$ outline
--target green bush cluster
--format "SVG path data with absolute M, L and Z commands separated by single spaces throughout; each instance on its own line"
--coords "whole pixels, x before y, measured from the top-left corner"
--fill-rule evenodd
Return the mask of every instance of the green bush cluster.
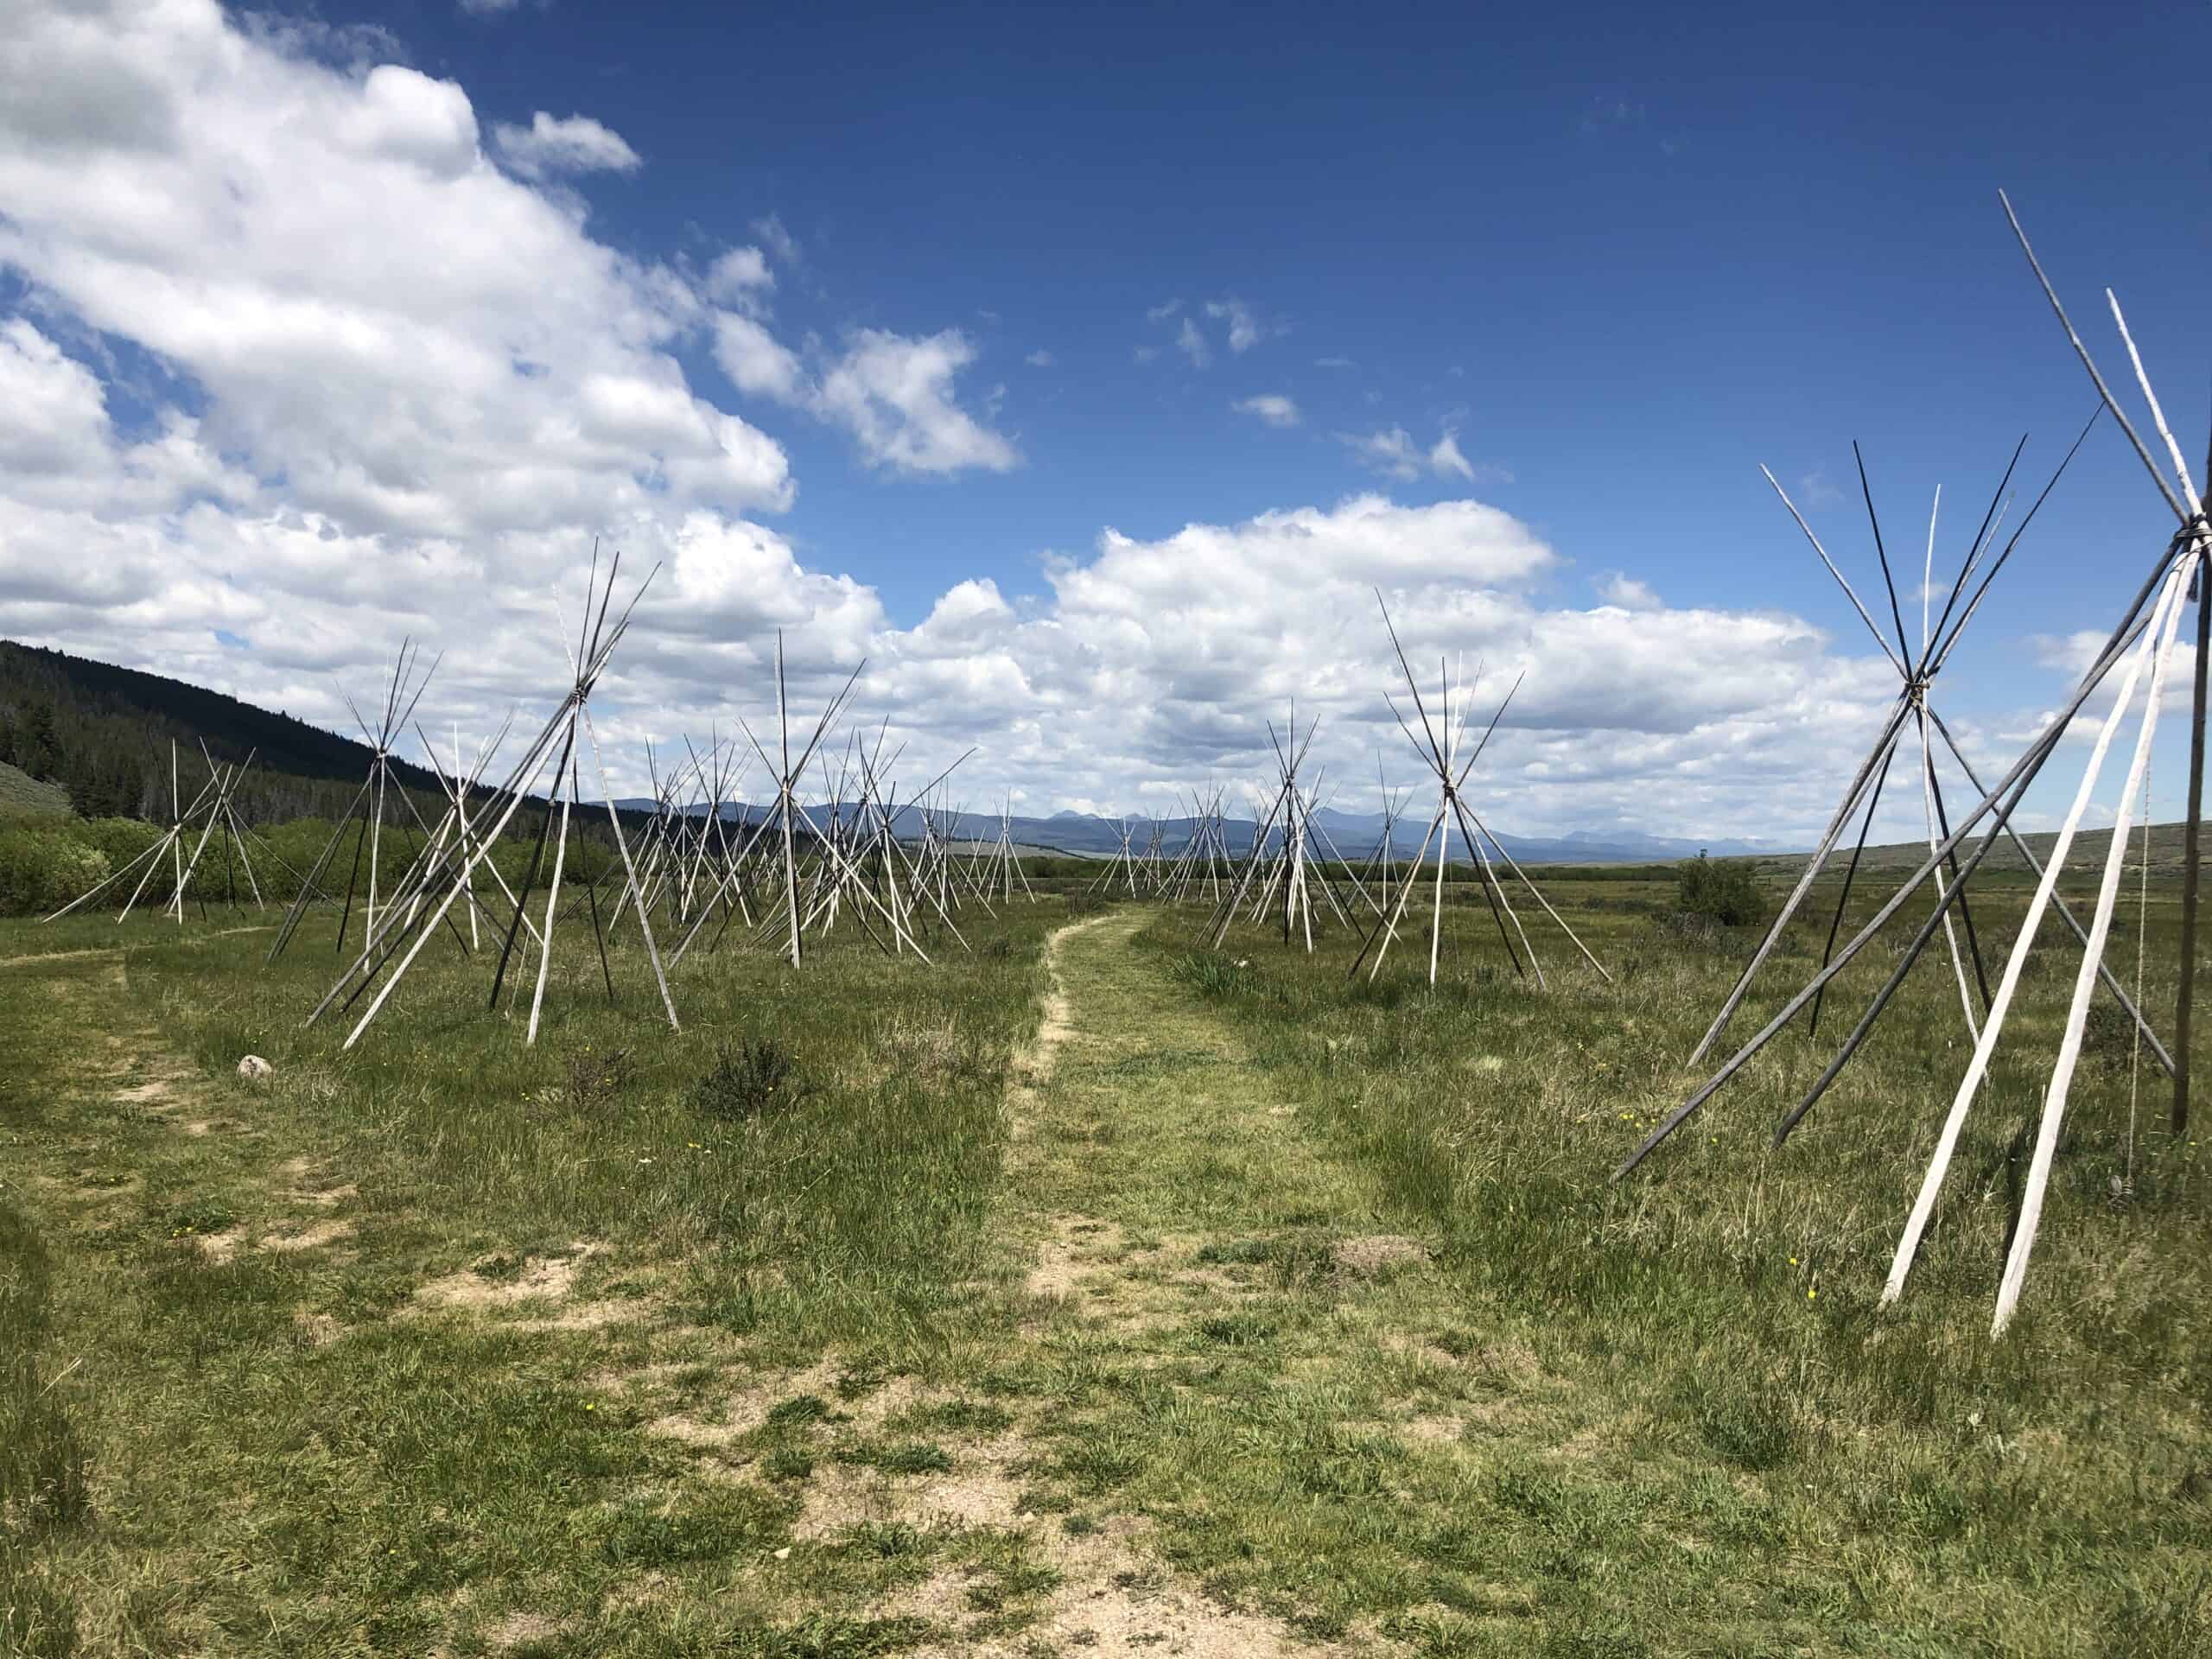
M 0 823 L 0 914 L 48 913 L 104 879 L 112 868 L 105 852 L 54 821 L 28 820 Z
M 162 836 L 164 827 L 133 817 L 0 817 L 0 915 L 41 915 L 58 908 L 132 862 Z M 268 903 L 289 904 L 329 846 L 334 826 L 327 818 L 303 818 L 254 828 L 251 851 L 252 881 L 234 860 L 226 862 L 220 838 L 210 838 L 188 886 L 188 897 L 213 905 L 234 892 L 240 903 L 250 903 L 255 882 Z M 368 892 L 370 856 L 359 826 L 350 827 L 316 881 L 324 893 L 341 900 L 351 880 L 363 897 Z M 378 887 L 387 893 L 398 882 L 424 841 L 420 829 L 410 823 L 404 832 L 388 823 L 374 844 Z M 609 872 L 617 859 L 610 843 L 573 831 L 563 881 L 593 880 Z M 510 834 L 493 851 L 493 860 L 511 887 L 519 888 L 535 848 L 533 821 L 526 835 Z M 173 866 L 153 873 L 141 901 L 157 905 L 169 899 Z M 549 843 L 538 879 L 541 889 L 551 869 L 554 851 Z M 488 874 L 479 876 L 479 887 L 490 891 L 494 886 Z M 127 891 L 113 894 L 117 910 L 130 895 Z M 196 829 L 183 850 L 188 862 Z
M 1758 923 L 1764 915 L 1764 901 L 1750 863 L 1738 861 L 1713 861 L 1703 854 L 1678 866 L 1675 909 L 1683 914 L 1707 918 L 1726 926 L 1745 926 Z

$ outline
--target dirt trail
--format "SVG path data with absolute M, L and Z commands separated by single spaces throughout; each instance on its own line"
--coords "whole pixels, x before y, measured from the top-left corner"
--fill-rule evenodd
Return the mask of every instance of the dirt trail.
M 1148 917 L 1117 912 L 1060 930 L 1045 953 L 1051 980 L 1036 1039 L 1019 1060 L 1010 1091 L 1009 1204 L 1000 1222 L 1016 1276 L 1003 1367 L 1169 1376 L 1191 1364 L 1193 1333 L 1279 1304 L 1280 1275 L 1254 1242 L 1292 1216 L 1340 1219 L 1329 1241 L 1311 1247 L 1324 1298 L 1357 1300 L 1395 1276 L 1425 1274 L 1427 1252 L 1417 1241 L 1371 1231 L 1371 1197 L 1309 1146 L 1289 1114 L 1270 1099 L 1239 1038 L 1216 1015 L 1168 980 L 1157 959 L 1132 944 Z M 1134 1492 L 1094 1492 L 1075 1500 L 1080 1528 L 1055 1519 L 1067 1503 L 1037 1471 L 1093 1441 L 1111 1445 L 1130 1428 L 1114 1405 L 1017 1408 L 1011 1428 L 946 1440 L 953 1467 L 931 1476 L 846 1478 L 810 1495 L 800 1534 L 824 1539 L 861 1523 L 1015 1529 L 1058 1580 L 1020 1629 L 1001 1637 L 962 1619 L 965 1580 L 949 1571 L 902 1593 L 893 1608 L 962 1629 L 961 1637 L 931 1653 L 1011 1656 L 1064 1651 L 1216 1656 L 1325 1655 L 1400 1651 L 1372 1629 L 1319 1640 L 1195 1572 L 1169 1567 L 1158 1529 Z M 1431 1402 L 1405 1409 L 1404 1436 L 1445 1460 L 1459 1422 Z
M 1048 979 L 1039 1027 L 1028 1046 L 1014 1057 L 1008 1096 L 1010 1120 L 1008 1163 L 1019 1164 L 1021 1144 L 1028 1139 L 1040 1090 L 1050 1082 L 1058 1052 L 1074 1030 L 1072 1007 L 1062 965 L 1069 940 L 1117 919 L 1110 913 L 1062 927 L 1049 938 L 1042 955 Z

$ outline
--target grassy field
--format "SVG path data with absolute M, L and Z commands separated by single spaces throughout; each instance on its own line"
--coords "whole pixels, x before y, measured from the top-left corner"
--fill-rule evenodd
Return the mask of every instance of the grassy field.
M 1543 931 L 1548 993 L 1516 978 L 1474 892 L 1447 906 L 1446 983 L 1429 991 L 1409 950 L 1368 985 L 1335 935 L 1311 959 L 1251 929 L 1202 954 L 1193 912 L 1020 904 L 932 973 L 833 940 L 797 976 L 758 956 L 687 960 L 671 1037 L 636 952 L 618 948 L 611 1009 L 590 954 L 556 965 L 538 1047 L 484 1005 L 489 972 L 442 950 L 354 1051 L 298 1021 L 331 975 L 328 923 L 269 968 L 257 919 L 0 925 L 0 1648 L 35 1654 L 860 1655 L 911 1653 L 2202 1654 L 2212 1635 L 2212 1170 L 2113 1020 L 2095 1022 L 2021 1319 L 1999 1344 L 1986 1330 L 2041 1077 L 2069 980 L 2063 951 L 2040 957 L 1902 1308 L 1875 1310 L 1886 1259 L 1967 1048 L 1948 968 L 1929 960 L 1857 1065 L 1781 1152 L 1765 1135 L 1894 958 L 1879 947 L 1841 985 L 1817 1046 L 1789 1033 L 1628 1183 L 1610 1168 L 1700 1077 L 1681 1064 L 1751 941 L 1669 919 L 1668 884 L 1559 873 L 1548 890 L 1615 975 L 1606 984 Z M 2170 1023 L 2174 894 L 2153 886 L 2147 1001 Z M 1825 915 L 1792 937 L 1742 1034 L 1815 963 Z M 2011 932 L 2025 889 L 2015 880 L 1977 894 L 1986 947 Z M 2109 954 L 2133 978 L 2133 906 Z

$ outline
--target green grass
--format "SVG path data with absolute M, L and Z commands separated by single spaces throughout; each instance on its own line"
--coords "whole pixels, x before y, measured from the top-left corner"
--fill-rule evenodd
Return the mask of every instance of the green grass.
M 1895 1236 L 1965 1051 L 1947 963 L 1922 969 L 1859 1062 L 1779 1153 L 1764 1137 L 1892 960 L 1879 948 L 1843 977 L 1818 1046 L 1791 1033 L 1626 1184 L 1610 1168 L 1699 1078 L 1681 1064 L 1751 940 L 1667 923 L 1672 873 L 1548 886 L 1617 977 L 1607 985 L 1532 923 L 1553 988 L 1515 977 L 1474 889 L 1450 893 L 1446 982 L 1431 990 L 1408 950 L 1368 984 L 1333 934 L 1312 958 L 1241 928 L 1218 958 L 1197 949 L 1198 914 L 1042 904 L 961 920 L 976 950 L 925 973 L 848 936 L 789 969 L 728 951 L 685 962 L 671 1034 L 637 951 L 618 946 L 610 1009 L 593 953 L 556 960 L 538 1046 L 484 1004 L 488 974 L 442 945 L 355 1050 L 298 1020 L 332 972 L 327 920 L 271 968 L 239 922 L 0 924 L 0 1567 L 1 1648 L 33 1653 L 809 1655 L 1107 1650 L 1274 1641 L 1415 1654 L 2196 1654 L 2212 1645 L 2212 1173 L 2196 1144 L 2165 1133 L 2163 1080 L 2145 1069 L 2129 1152 L 2131 1052 L 2124 1024 L 2092 1033 L 2021 1319 L 2001 1344 L 1986 1334 L 2025 1142 L 2069 980 L 2039 959 L 1902 1308 L 1873 1306 Z M 1080 913 L 1054 957 L 1067 1008 L 1049 1070 L 1032 1057 L 1047 933 Z M 1795 933 L 1740 1031 L 1815 965 L 1826 919 Z M 2168 1021 L 2175 903 L 2153 888 L 2149 1001 Z M 1992 953 L 2018 917 L 2020 886 L 1993 882 L 1976 906 Z M 260 1084 L 234 1074 L 247 1051 L 276 1065 Z M 2133 969 L 2133 912 L 2111 952 Z
M 766 1580 L 731 1593 L 727 1576 L 787 1545 L 799 1499 L 763 1467 L 731 1485 L 647 1427 L 636 1376 L 689 1365 L 700 1398 L 834 1347 L 887 1379 L 982 1315 L 973 1288 L 1001 1173 L 1005 1065 L 1035 1020 L 1038 945 L 1062 908 L 1050 902 L 963 927 L 1011 945 L 934 976 L 886 961 L 857 934 L 810 954 L 804 976 L 728 950 L 684 964 L 680 1035 L 661 1021 L 640 950 L 617 948 L 618 1007 L 607 1007 L 594 954 L 556 962 L 538 1046 L 523 1046 L 519 1015 L 486 1013 L 486 969 L 435 953 L 355 1050 L 340 1051 L 343 1026 L 299 1026 L 332 972 L 329 920 L 311 926 L 274 968 L 261 962 L 270 936 L 148 921 L 0 925 L 0 956 L 84 952 L 0 969 L 0 1356 L 6 1357 L 3 1605 L 35 1630 L 75 1630 L 86 1652 L 295 1653 L 345 1645 L 479 1651 L 504 1618 L 528 1614 L 594 1652 L 658 1652 L 704 1615 L 737 1652 L 873 1653 L 911 1644 L 912 1628 L 822 1615 L 836 1586 L 799 1598 Z M 722 1047 L 764 1037 L 791 1052 L 809 1086 L 792 1107 L 734 1117 L 699 1104 Z M 893 1468 L 927 1462 L 925 1442 L 900 1437 L 880 1454 Z M 441 1302 L 417 1291 L 455 1283 L 507 1300 Z M 276 1066 L 261 1084 L 234 1075 L 249 1051 Z M 314 1226 L 344 1230 L 321 1246 L 276 1248 Z M 84 1500 L 41 1497 L 80 1465 Z M 627 1604 L 615 1592 L 644 1573 L 668 1583 Z M 598 1323 L 547 1325 L 579 1306 Z M 63 1638 L 10 1635 L 34 1652 Z
M 1262 1096 L 1292 1104 L 1319 1154 L 1366 1187 L 1373 1212 L 1433 1241 L 1444 1300 L 1392 1314 L 1392 1335 L 1431 1352 L 1402 1383 L 1416 1401 L 1485 1395 L 1452 1459 L 1467 1486 L 1444 1507 L 1486 1536 L 1486 1571 L 1522 1586 L 1545 1629 L 1600 1632 L 1604 1609 L 1649 1608 L 1591 1651 L 1777 1649 L 2074 1652 L 2119 1646 L 2178 1653 L 2212 1640 L 2212 1586 L 2200 1560 L 2212 1458 L 2212 1178 L 2196 1141 L 2167 1134 L 2164 1078 L 2144 1063 L 2129 1185 L 2130 1049 L 2125 1020 L 2102 1019 L 2102 1051 L 2079 1078 L 2022 1319 L 2002 1343 L 1988 1340 L 1989 1310 L 2069 979 L 2057 950 L 2038 957 L 1901 1310 L 1875 1310 L 1887 1256 L 1967 1052 L 1948 966 L 1930 957 L 1859 1060 L 1784 1149 L 1767 1150 L 1764 1132 L 1814 1075 L 1894 959 L 1881 947 L 1843 977 L 1819 1045 L 1789 1033 L 1628 1183 L 1610 1183 L 1610 1167 L 1702 1077 L 1682 1064 L 1754 937 L 1684 935 L 1662 925 L 1666 893 L 1624 883 L 1585 893 L 1555 873 L 1551 892 L 1619 980 L 1609 987 L 1546 938 L 1549 995 L 1514 978 L 1480 909 L 1447 906 L 1454 969 L 1433 992 L 1394 963 L 1376 988 L 1344 980 L 1351 950 L 1337 939 L 1311 959 L 1254 932 L 1231 934 L 1225 957 L 1251 963 L 1224 983 L 1192 970 L 1185 925 L 1158 924 L 1146 936 L 1165 978 L 1231 1021 Z M 1376 1477 L 1401 1502 L 1327 1543 L 1344 1617 L 1393 1621 L 1421 1510 L 1402 1452 Z M 1300 1344 L 1296 1317 L 1346 1319 L 1341 1290 L 1293 1300 L 1272 1346 L 1229 1344 L 1223 1357 L 1290 1379 L 1330 1376 Z M 1734 1030 L 1745 1038 L 1815 965 L 1826 918 L 1798 929 Z M 2152 899 L 2147 1003 L 2169 1023 L 2175 906 L 2170 887 Z M 1516 1651 L 1509 1625 L 1463 1612 L 1421 1638 L 1439 1651 Z M 1209 1570 L 1280 1596 L 1289 1575 L 1250 1570 L 1241 1550 L 1200 1530 L 1191 1548 Z M 1993 885 L 1976 906 L 1993 968 L 2021 910 L 2020 884 Z M 1217 1481 L 1274 1478 L 1245 1443 L 1202 1478 L 1176 1471 L 1220 1510 Z M 1332 1423 L 1389 1413 L 1350 1374 L 1328 1382 Z M 2110 959 L 2133 963 L 2133 913 L 2116 933 Z M 1505 1377 L 1470 1376 L 1467 1356 L 1488 1350 Z M 1419 1321 L 1448 1318 L 1480 1333 L 1470 1344 Z M 1322 1547 L 1283 1520 L 1284 1554 Z M 1270 1415 L 1287 1416 L 1296 1390 L 1262 1395 Z M 1332 1446 L 1329 1462 L 1356 1480 L 1359 1460 Z M 1217 1254 L 1261 1262 L 1266 1241 Z

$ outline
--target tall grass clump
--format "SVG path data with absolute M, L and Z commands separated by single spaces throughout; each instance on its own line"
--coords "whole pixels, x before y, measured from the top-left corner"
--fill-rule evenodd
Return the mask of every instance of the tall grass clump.
M 1171 959 L 1166 967 L 1170 976 L 1178 982 L 1186 986 L 1202 998 L 1218 999 L 1231 996 L 1249 988 L 1255 979 L 1249 959 L 1233 959 L 1217 952 L 1195 950 Z
M 41 1559 L 41 1546 L 57 1532 L 82 1522 L 89 1510 L 85 1452 L 67 1416 L 48 1351 L 50 1269 L 45 1249 L 26 1216 L 11 1205 L 0 1202 L 0 1652 L 53 1659 L 76 1652 L 75 1617 L 68 1599 L 50 1579 Z

